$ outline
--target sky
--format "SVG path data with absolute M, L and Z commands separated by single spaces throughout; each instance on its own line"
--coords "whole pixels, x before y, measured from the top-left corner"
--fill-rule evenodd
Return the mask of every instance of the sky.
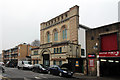
M 29 43 L 29 44 L 36 39 L 40 40 L 40 23 L 45 22 L 65 12 L 69 10 L 69 8 L 73 7 L 74 5 L 78 5 L 79 7 L 79 23 L 87 26 L 88 27 L 93 28 L 98 27 L 109 24 L 114 23 L 118 21 L 118 1 L 120 1 L 120 0 L 0 0 L 0 53 L 4 50 L 12 48 L 22 43 Z

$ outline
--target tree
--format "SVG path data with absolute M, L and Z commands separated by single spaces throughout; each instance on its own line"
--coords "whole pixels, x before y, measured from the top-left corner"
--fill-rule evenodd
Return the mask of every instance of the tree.
M 39 40 L 35 40 L 30 44 L 33 46 L 38 46 L 39 48 L 40 44 L 40 41 Z

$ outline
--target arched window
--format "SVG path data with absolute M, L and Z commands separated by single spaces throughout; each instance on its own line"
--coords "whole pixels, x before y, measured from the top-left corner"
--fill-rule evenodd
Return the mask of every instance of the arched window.
M 67 39 L 67 29 L 65 27 L 62 32 L 62 35 L 63 39 Z
M 47 42 L 50 42 L 50 34 L 51 33 L 47 32 Z
M 54 41 L 58 41 L 58 34 L 57 30 L 54 30 Z

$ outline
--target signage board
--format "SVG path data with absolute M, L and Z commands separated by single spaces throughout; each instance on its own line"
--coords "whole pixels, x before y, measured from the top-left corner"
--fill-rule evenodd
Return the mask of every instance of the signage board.
M 76 61 L 76 62 L 75 66 L 78 67 L 79 67 L 79 61 Z
M 111 52 L 99 52 L 99 57 L 120 57 L 120 51 L 113 51 Z
M 90 67 L 94 67 L 94 59 L 89 59 L 89 65 Z
M 88 58 L 95 58 L 96 57 L 95 54 L 88 54 Z

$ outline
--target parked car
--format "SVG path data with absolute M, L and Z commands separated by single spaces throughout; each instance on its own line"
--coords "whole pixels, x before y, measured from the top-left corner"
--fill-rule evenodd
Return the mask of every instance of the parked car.
M 48 68 L 41 64 L 35 64 L 33 67 L 32 71 L 35 72 L 41 72 L 39 73 L 43 72 L 41 73 L 47 73 L 48 72 Z
M 13 61 L 9 61 L 4 65 L 7 67 L 16 67 L 18 65 Z
M 0 65 L 4 65 L 4 62 L 0 62 Z
M 1 64 L 0 66 L 0 72 L 4 73 L 5 71 L 5 70 Z
M 18 61 L 18 69 L 22 68 L 23 70 L 26 69 L 32 69 L 33 68 L 33 64 L 32 66 L 30 61 Z
M 73 73 L 73 72 L 68 70 L 68 68 L 64 67 L 60 67 L 56 65 L 52 65 L 48 70 L 48 74 L 58 75 L 61 76 L 72 77 Z

